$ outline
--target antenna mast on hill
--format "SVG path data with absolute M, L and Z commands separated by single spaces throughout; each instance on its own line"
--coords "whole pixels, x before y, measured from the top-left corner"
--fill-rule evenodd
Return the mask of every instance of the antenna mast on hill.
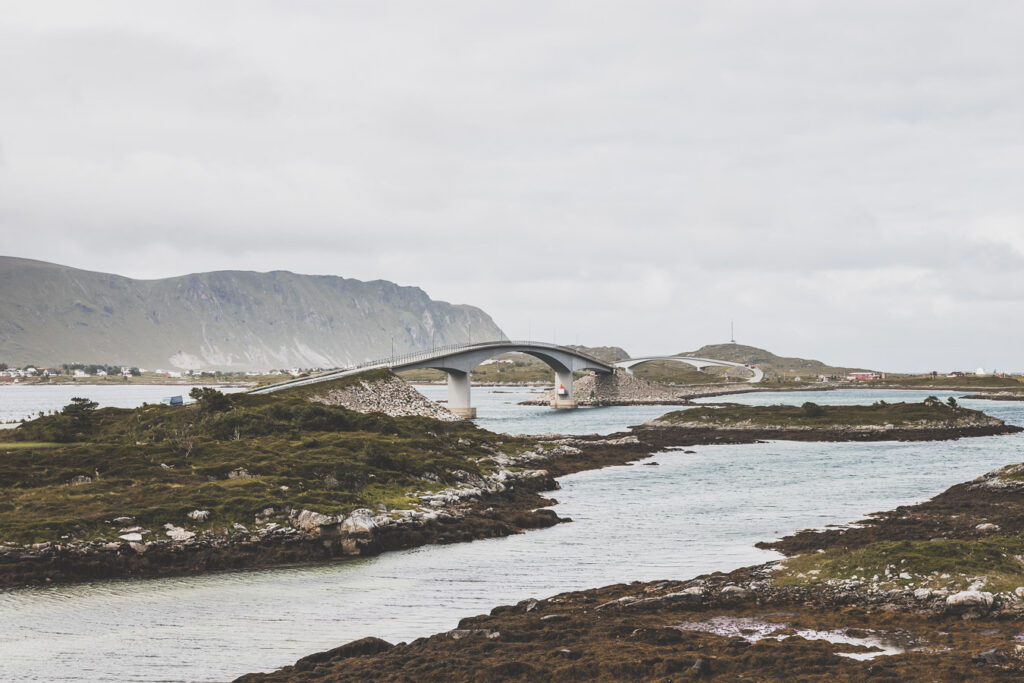
M 730 322 L 730 343 L 734 344 L 736 343 L 734 335 L 734 322 L 732 319 Z

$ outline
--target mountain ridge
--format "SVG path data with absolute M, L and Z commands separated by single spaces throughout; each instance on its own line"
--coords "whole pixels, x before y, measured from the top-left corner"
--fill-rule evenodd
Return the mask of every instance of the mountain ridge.
M 280 269 L 264 273 L 240 270 L 209 271 L 166 278 L 143 280 L 18 257 L 0 256 L 0 358 L 11 364 L 55 365 L 64 362 L 112 362 L 158 368 L 242 370 L 298 367 L 333 367 L 389 355 L 393 341 L 395 354 L 431 346 L 504 336 L 488 314 L 477 307 L 432 300 L 420 287 L 401 286 L 386 280 L 363 281 L 331 275 L 303 275 Z

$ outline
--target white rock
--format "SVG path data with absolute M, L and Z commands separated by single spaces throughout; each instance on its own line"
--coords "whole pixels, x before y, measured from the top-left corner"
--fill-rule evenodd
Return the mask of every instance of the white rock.
M 119 536 L 122 540 L 130 542 L 142 542 L 142 534 L 133 532 L 134 533 L 129 533 L 123 534 Z
M 959 592 L 949 596 L 946 599 L 946 604 L 951 606 L 974 607 L 982 607 L 987 608 L 992 606 L 994 599 L 992 593 L 973 590 Z
M 999 526 L 993 523 L 984 523 L 976 525 L 975 529 L 978 531 L 996 531 L 1001 530 Z
M 720 596 L 727 598 L 731 597 L 734 598 L 744 598 L 750 596 L 751 592 L 745 588 L 733 585 L 724 587 L 720 592 Z
M 207 521 L 212 513 L 208 510 L 197 510 L 190 511 L 187 516 L 192 519 L 196 521 Z
M 927 588 L 919 588 L 914 591 L 914 596 L 916 600 L 924 600 L 930 598 L 932 595 L 932 591 Z
M 910 574 L 906 572 L 902 572 L 899 574 L 899 578 L 905 580 L 909 580 L 912 578 Z
M 168 537 L 175 541 L 186 541 L 191 539 L 195 536 L 195 532 L 188 531 L 180 527 L 173 527 L 173 526 L 165 532 Z
M 362 508 L 354 511 L 342 523 L 340 528 L 344 532 L 352 534 L 359 534 L 370 533 L 378 526 L 374 519 L 374 514 L 368 509 Z
M 303 509 L 294 517 L 293 524 L 295 527 L 305 531 L 312 531 L 326 525 L 337 523 L 337 518 L 319 513 L 314 511 Z

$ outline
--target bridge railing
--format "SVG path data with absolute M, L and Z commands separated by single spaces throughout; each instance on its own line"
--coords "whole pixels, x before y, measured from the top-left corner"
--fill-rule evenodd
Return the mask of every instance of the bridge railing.
M 588 360 L 603 365 L 610 365 L 610 363 L 580 351 L 552 343 L 527 340 L 517 340 L 502 339 L 479 342 L 452 344 L 363 362 L 342 368 L 346 370 L 359 369 L 384 365 L 389 366 L 402 365 L 440 357 L 464 350 L 497 346 L 514 345 L 530 346 L 558 350 L 568 350 Z

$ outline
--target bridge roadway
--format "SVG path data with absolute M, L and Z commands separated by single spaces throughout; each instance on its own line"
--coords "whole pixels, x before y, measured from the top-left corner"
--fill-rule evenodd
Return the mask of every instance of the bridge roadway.
M 692 366 L 699 370 L 709 367 L 738 367 L 749 371 L 754 374 L 747 382 L 752 383 L 758 383 L 763 379 L 764 375 L 763 371 L 755 366 L 746 365 L 742 363 L 688 356 L 657 356 L 653 357 L 632 358 L 614 362 L 615 366 L 624 369 L 632 374 L 632 367 L 643 363 L 655 361 L 671 361 L 684 363 Z
M 555 371 L 556 396 L 550 407 L 557 409 L 572 409 L 577 407 L 573 392 L 573 373 L 582 370 L 590 370 L 602 374 L 609 374 L 619 367 L 631 373 L 634 365 L 655 360 L 681 361 L 700 369 L 711 365 L 747 367 L 739 363 L 698 358 L 671 356 L 630 359 L 610 363 L 571 348 L 543 342 L 501 340 L 473 344 L 451 345 L 363 363 L 355 366 L 329 371 L 253 389 L 248 393 L 265 394 L 291 388 L 329 381 L 378 369 L 388 369 L 396 372 L 417 369 L 435 369 L 445 371 L 448 381 L 448 409 L 469 420 L 477 415 L 470 402 L 470 372 L 487 359 L 503 353 L 516 352 L 527 354 L 539 359 Z M 760 381 L 764 374 L 756 368 L 746 368 L 755 374 L 751 382 Z

